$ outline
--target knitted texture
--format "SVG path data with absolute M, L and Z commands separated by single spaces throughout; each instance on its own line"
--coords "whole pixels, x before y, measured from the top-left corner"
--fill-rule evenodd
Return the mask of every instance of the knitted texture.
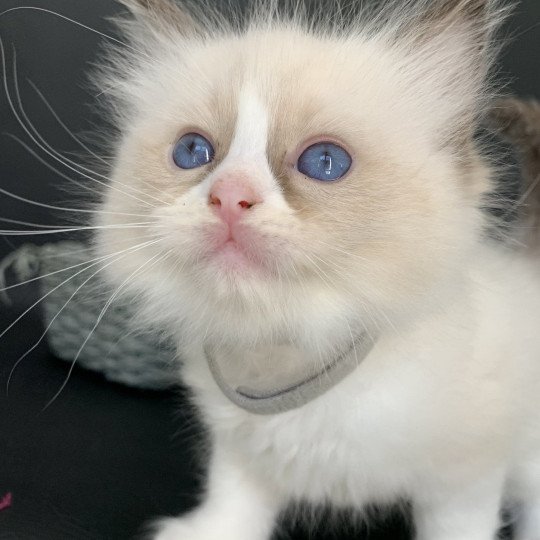
M 77 242 L 61 242 L 42 246 L 26 245 L 8 257 L 0 266 L 1 279 L 9 266 L 19 281 L 39 277 L 40 289 L 48 343 L 54 355 L 69 362 L 75 361 L 85 368 L 103 373 L 108 380 L 147 389 L 163 389 L 174 385 L 176 381 L 175 373 L 177 366 L 174 349 L 172 345 L 160 339 L 158 335 L 143 331 L 133 325 L 134 314 L 127 299 L 113 301 L 106 309 L 108 300 L 114 292 L 104 283 L 98 270 L 103 265 L 88 263 L 89 247 Z

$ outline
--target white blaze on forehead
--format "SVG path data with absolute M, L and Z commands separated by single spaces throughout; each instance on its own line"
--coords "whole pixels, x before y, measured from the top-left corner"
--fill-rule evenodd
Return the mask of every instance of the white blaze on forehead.
M 252 84 L 246 84 L 242 89 L 239 96 L 238 107 L 238 112 L 234 137 L 228 155 L 228 159 L 248 158 L 250 161 L 257 157 L 257 161 L 262 158 L 266 161 L 266 151 L 268 135 L 268 111 L 259 97 L 256 90 Z
M 206 200 L 213 184 L 219 180 L 240 175 L 245 179 L 249 179 L 251 186 L 263 197 L 266 202 L 283 209 L 287 207 L 282 191 L 271 170 L 267 157 L 267 148 L 269 124 L 269 115 L 266 106 L 252 83 L 246 83 L 240 92 L 238 100 L 238 110 L 234 134 L 229 151 L 225 158 L 205 180 L 188 192 L 188 196 L 202 197 Z

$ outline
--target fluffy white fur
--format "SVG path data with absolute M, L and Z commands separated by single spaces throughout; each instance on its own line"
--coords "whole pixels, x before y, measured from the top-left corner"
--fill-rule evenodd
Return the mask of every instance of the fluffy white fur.
M 492 61 L 491 35 L 504 10 L 493 0 L 403 1 L 377 13 L 342 13 L 324 25 L 308 22 L 299 8 L 289 19 L 259 8 L 247 24 L 208 22 L 208 10 L 190 15 L 165 0 L 124 0 L 136 17 L 122 21 L 130 46 L 113 54 L 99 81 L 111 96 L 120 135 L 112 184 L 105 197 L 102 223 L 151 221 L 145 236 L 125 229 L 103 229 L 96 241 L 101 255 L 135 247 L 151 233 L 158 243 L 128 253 L 109 267 L 111 280 L 139 296 L 142 318 L 175 336 L 184 365 L 181 378 L 190 386 L 211 435 L 212 447 L 207 493 L 200 507 L 188 516 L 162 522 L 154 540 L 269 540 L 279 512 L 294 499 L 360 509 L 368 503 L 412 499 L 418 540 L 493 540 L 500 523 L 499 513 L 505 499 L 523 503 L 518 540 L 540 540 L 540 271 L 530 253 L 487 241 L 481 202 L 492 186 L 494 176 L 472 136 L 491 95 L 486 78 Z M 317 363 L 344 348 L 361 329 L 380 334 L 374 349 L 352 374 L 321 397 L 296 410 L 273 416 L 256 416 L 236 407 L 217 389 L 202 352 L 205 342 L 246 352 L 288 342 Z M 253 185 L 264 200 L 247 215 L 240 242 L 250 264 L 235 264 L 214 254 L 222 227 L 207 202 L 214 182 L 233 177 Z M 345 179 L 328 185 L 308 179 L 295 170 L 296 159 L 308 142 L 318 138 L 340 141 L 354 157 L 353 169 Z M 195 130 L 213 139 L 217 158 L 211 166 L 189 172 L 174 167 L 169 154 L 180 134 Z

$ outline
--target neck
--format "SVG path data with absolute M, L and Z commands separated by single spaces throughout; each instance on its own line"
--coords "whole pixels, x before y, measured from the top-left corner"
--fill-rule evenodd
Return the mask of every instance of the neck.
M 376 336 L 363 332 L 354 337 L 347 348 L 336 351 L 325 359 L 316 360 L 308 354 L 292 345 L 278 345 L 250 351 L 218 348 L 207 344 L 205 351 L 211 372 L 221 391 L 236 405 L 252 413 L 265 415 L 282 413 L 302 406 L 325 393 L 351 373 L 368 355 L 376 342 Z

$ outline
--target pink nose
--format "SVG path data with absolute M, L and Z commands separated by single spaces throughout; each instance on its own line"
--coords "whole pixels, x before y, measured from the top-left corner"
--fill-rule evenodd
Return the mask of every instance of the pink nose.
M 225 180 L 218 180 L 212 187 L 209 197 L 209 203 L 216 214 L 225 222 L 231 224 L 241 219 L 244 214 L 256 204 L 260 203 L 261 199 L 250 186 L 242 182 Z

